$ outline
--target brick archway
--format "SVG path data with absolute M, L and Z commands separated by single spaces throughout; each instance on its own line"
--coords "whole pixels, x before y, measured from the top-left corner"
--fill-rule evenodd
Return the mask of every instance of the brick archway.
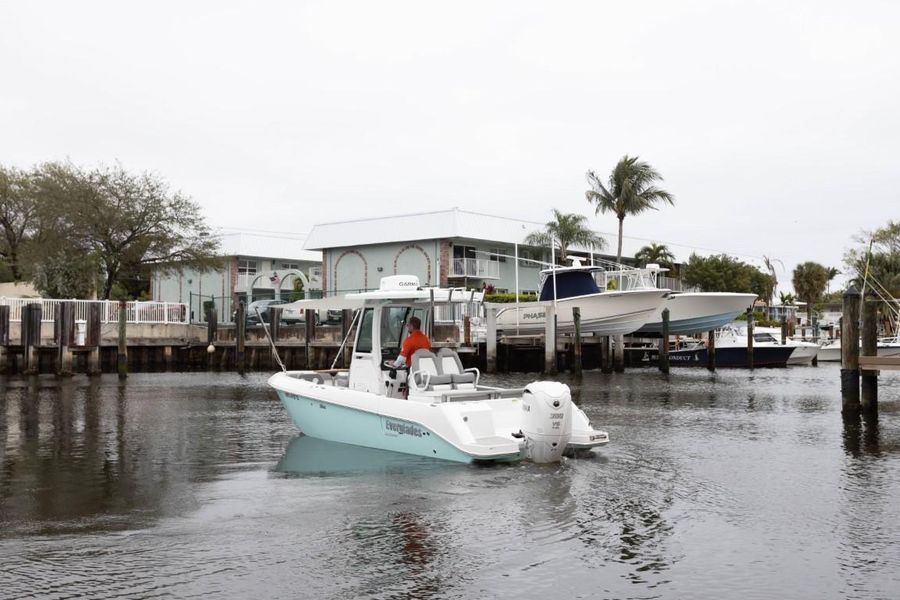
M 341 261 L 348 255 L 356 255 L 362 261 L 363 267 L 363 288 L 368 290 L 368 267 L 367 262 L 363 254 L 356 250 L 346 250 L 341 253 L 335 261 L 333 271 L 333 288 L 336 293 L 341 291 L 338 285 L 338 267 Z
M 393 274 L 398 275 L 398 262 L 401 255 L 410 250 L 418 250 L 424 256 L 426 263 L 426 285 L 431 285 L 432 279 L 432 262 L 427 252 L 420 246 L 416 244 L 409 244 L 400 249 L 393 259 Z

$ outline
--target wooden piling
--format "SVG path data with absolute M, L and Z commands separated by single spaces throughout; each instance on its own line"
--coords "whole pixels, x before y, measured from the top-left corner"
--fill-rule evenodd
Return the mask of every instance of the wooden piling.
M 754 321 L 753 323 L 754 316 L 752 307 L 746 310 L 747 324 L 747 368 L 754 369 Z
M 662 337 L 659 344 L 659 370 L 663 373 L 668 374 L 670 370 L 669 355 L 670 329 L 670 312 L 668 308 L 664 308 L 662 312 Z
M 842 411 L 843 415 L 851 415 L 858 414 L 861 408 L 860 403 L 859 344 L 859 319 L 861 294 L 855 287 L 851 286 L 843 295 L 843 309 L 841 333 L 841 354 L 842 358 L 841 379 Z
M 600 338 L 600 373 L 613 373 L 612 362 L 612 346 L 609 335 L 605 335 Z
M 781 322 L 781 345 L 786 345 L 787 340 L 788 336 L 788 325 L 786 317 L 782 317 Z
M 707 350 L 707 366 L 708 370 L 714 372 L 716 369 L 716 331 L 711 329 L 708 333 Z
M 217 331 L 218 323 L 217 310 L 215 307 L 211 307 L 207 312 L 207 344 L 214 344 L 217 340 Z
M 877 323 L 878 305 L 876 300 L 870 296 L 863 300 L 862 311 L 862 341 L 861 356 L 877 356 Z M 861 408 L 864 414 L 876 414 L 878 409 L 878 370 L 861 370 Z
M 239 374 L 243 375 L 246 369 L 245 358 L 246 324 L 246 304 L 242 301 L 238 303 L 235 318 L 235 362 L 236 368 Z
M 118 323 L 118 338 L 117 361 L 117 371 L 119 379 L 125 379 L 127 376 L 127 305 L 125 300 L 119 300 Z
M 21 317 L 21 338 L 23 349 L 23 374 L 30 375 L 37 374 L 39 370 L 39 349 L 41 334 L 41 305 L 38 303 L 30 303 L 23 306 Z
M 102 373 L 100 351 L 101 353 L 101 338 L 102 316 L 103 305 L 98 302 L 92 302 L 88 307 L 86 326 L 86 334 L 85 345 L 90 348 L 87 358 L 87 374 L 91 376 L 99 375 Z
M 625 356 L 624 335 L 620 334 L 615 336 L 615 344 L 613 349 L 614 371 L 618 373 L 624 372 L 625 368 Z
M 277 342 L 280 338 L 281 322 L 282 318 L 283 308 L 279 306 L 269 306 L 268 313 L 270 317 L 269 329 L 273 342 Z
M 0 308 L 0 374 L 6 374 L 8 367 L 8 351 L 10 332 L 10 306 L 3 304 Z
M 316 311 L 307 309 L 305 312 L 304 322 L 305 328 L 305 349 L 306 369 L 314 369 L 314 363 L 311 349 L 311 345 L 315 338 L 315 325 Z
M 73 375 L 72 368 L 73 357 L 70 345 L 74 336 L 74 307 L 72 303 L 68 302 L 61 302 L 56 305 L 55 324 L 54 333 L 57 346 L 56 369 L 56 375 L 60 377 L 68 377 Z
M 466 315 L 463 321 L 463 338 L 465 346 L 471 346 L 471 323 L 470 316 Z
M 497 308 L 491 307 L 486 309 L 486 337 L 485 341 L 486 359 L 486 371 L 489 373 L 496 373 L 497 369 Z
M 578 377 L 582 377 L 582 349 L 581 326 L 581 316 L 579 307 L 573 307 L 574 338 L 573 351 L 573 368 L 574 374 Z
M 557 347 L 556 330 L 556 313 L 555 306 L 548 304 L 545 308 L 545 323 L 544 342 L 545 350 L 544 373 L 550 375 L 556 374 L 558 372 L 556 351 Z

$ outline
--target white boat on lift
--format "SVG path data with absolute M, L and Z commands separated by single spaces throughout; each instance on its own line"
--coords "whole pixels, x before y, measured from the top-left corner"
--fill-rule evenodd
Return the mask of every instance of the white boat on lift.
M 650 320 L 670 293 L 669 289 L 659 289 L 654 286 L 634 286 L 634 289 L 607 291 L 605 286 L 601 289 L 597 282 L 598 276 L 602 278 L 605 271 L 603 267 L 582 265 L 579 258 L 569 258 L 574 261 L 572 267 L 558 267 L 542 270 L 538 301 L 505 306 L 499 309 L 497 315 L 497 329 L 506 333 L 535 334 L 544 332 L 546 320 L 546 305 L 555 305 L 557 333 L 574 333 L 574 321 L 572 309 L 576 306 L 581 310 L 581 333 L 602 336 L 626 334 L 634 332 Z M 636 276 L 640 275 L 638 268 L 628 270 Z
M 841 339 L 837 338 L 824 343 L 818 350 L 818 361 L 825 362 L 839 362 L 842 360 L 841 355 Z M 879 338 L 877 345 L 877 356 L 882 357 L 893 357 L 900 356 L 900 333 L 896 336 Z
M 757 296 L 751 293 L 715 292 L 685 292 L 673 291 L 657 310 L 652 319 L 638 330 L 637 334 L 662 334 L 662 313 L 664 309 L 669 309 L 669 332 L 673 335 L 688 335 L 709 332 L 726 326 L 732 323 L 736 317 L 751 307 Z M 646 281 L 655 286 L 658 275 L 669 270 L 656 264 L 649 264 L 645 267 L 648 274 Z
M 299 309 L 356 309 L 355 341 L 349 370 L 279 372 L 269 379 L 296 426 L 307 436 L 331 441 L 465 463 L 481 461 L 506 462 L 527 459 L 537 462 L 553 462 L 609 443 L 607 433 L 594 428 L 583 411 L 573 404 L 568 386 L 557 382 L 537 381 L 517 390 L 482 385 L 477 369 L 464 369 L 455 351 L 446 347 L 435 353 L 421 350 L 414 353 L 408 370 L 393 368 L 391 362 L 398 354 L 406 333 L 405 323 L 414 315 L 429 329 L 436 306 L 471 301 L 471 291 L 420 287 L 417 277 L 402 275 L 382 278 L 378 291 L 347 295 L 339 298 L 295 302 Z

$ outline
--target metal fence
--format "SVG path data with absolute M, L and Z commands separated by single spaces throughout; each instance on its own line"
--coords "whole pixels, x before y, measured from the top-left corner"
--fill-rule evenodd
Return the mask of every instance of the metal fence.
M 0 305 L 10 306 L 10 321 L 21 321 L 23 307 L 29 304 L 39 303 L 42 309 L 41 316 L 41 322 L 54 322 L 57 304 L 68 303 L 74 305 L 73 314 L 75 320 L 87 320 L 90 304 L 99 304 L 101 308 L 101 323 L 118 323 L 119 315 L 119 301 L 109 301 L 73 300 L 36 298 L 12 298 L 0 297 Z M 181 324 L 188 323 L 189 316 L 186 303 L 140 301 L 131 301 L 126 303 L 126 319 L 127 323 L 166 324 Z

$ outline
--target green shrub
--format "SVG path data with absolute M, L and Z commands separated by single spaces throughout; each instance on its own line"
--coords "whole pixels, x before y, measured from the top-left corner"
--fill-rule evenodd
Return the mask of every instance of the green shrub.
M 512 293 L 494 293 L 492 294 L 486 294 L 484 298 L 485 302 L 496 303 L 516 303 L 516 294 Z M 530 302 L 538 300 L 535 294 L 519 294 L 518 298 L 519 302 Z

